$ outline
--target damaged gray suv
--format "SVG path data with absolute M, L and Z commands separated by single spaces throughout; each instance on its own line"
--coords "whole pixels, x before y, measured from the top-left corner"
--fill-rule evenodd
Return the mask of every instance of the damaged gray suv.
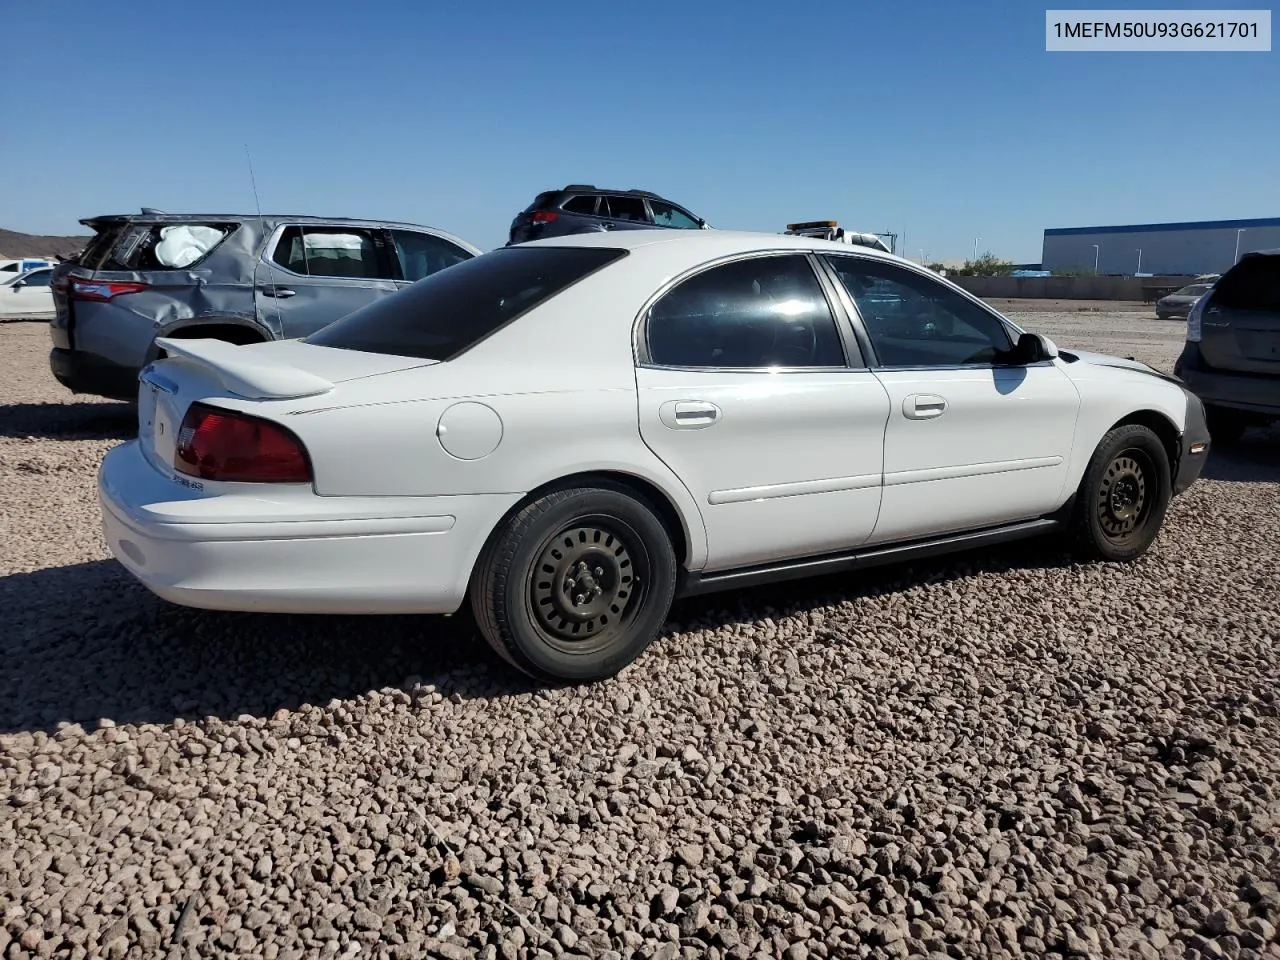
M 213 338 L 238 344 L 303 337 L 361 307 L 440 270 L 480 254 L 482 250 L 444 231 L 417 225 L 379 221 L 267 215 L 176 215 L 144 209 L 141 214 L 96 217 L 80 221 L 96 232 L 83 251 L 55 267 L 52 282 L 56 318 L 50 322 L 52 373 L 71 391 L 127 400 L 137 399 L 137 373 L 158 355 L 156 337 Z

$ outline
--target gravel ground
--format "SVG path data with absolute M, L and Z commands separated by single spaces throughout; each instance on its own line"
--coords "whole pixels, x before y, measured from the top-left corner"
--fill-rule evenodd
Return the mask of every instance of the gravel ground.
M 165 605 L 120 573 L 100 541 L 92 483 L 99 456 L 133 429 L 128 407 L 71 397 L 47 375 L 43 324 L 0 324 L 0 957 L 787 957 L 904 956 L 1279 957 L 1280 902 L 1280 656 L 1280 436 L 1253 431 L 1236 454 L 1214 454 L 1204 480 L 1176 502 L 1155 550 L 1135 566 L 1075 565 L 1048 543 L 682 603 L 656 646 L 619 678 L 584 689 L 534 689 L 489 655 L 461 620 L 206 614 Z M 1172 365 L 1182 326 L 1132 314 L 1021 313 L 1019 319 L 1060 342 Z

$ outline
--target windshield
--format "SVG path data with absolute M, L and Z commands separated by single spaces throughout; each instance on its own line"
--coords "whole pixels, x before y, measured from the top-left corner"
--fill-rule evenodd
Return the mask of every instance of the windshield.
M 312 344 L 359 351 L 446 361 L 462 353 L 507 324 L 593 272 L 624 256 L 625 250 L 595 247 L 506 247 L 446 268 L 417 282 L 399 292 L 380 299 L 319 330 L 305 341 Z
M 1180 296 L 1194 296 L 1198 297 L 1204 294 L 1211 287 L 1207 284 L 1193 284 L 1185 287 L 1177 291 L 1175 295 Z

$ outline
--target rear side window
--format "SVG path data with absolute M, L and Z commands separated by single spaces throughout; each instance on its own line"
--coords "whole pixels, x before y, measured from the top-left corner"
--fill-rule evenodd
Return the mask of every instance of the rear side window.
M 743 369 L 842 366 L 846 363 L 834 315 L 815 275 L 804 255 L 791 254 L 748 258 L 709 269 L 678 284 L 653 305 L 647 319 L 647 342 L 652 363 L 663 366 Z
M 98 229 L 97 233 L 89 241 L 76 260 L 82 266 L 92 270 L 101 269 L 120 237 L 126 225 L 122 223 L 114 223 Z
M 1244 258 L 1218 281 L 1211 298 L 1212 306 L 1228 309 L 1275 313 L 1280 313 L 1280 256 L 1269 255 Z
M 596 211 L 597 196 L 577 196 L 564 203 L 562 208 L 568 212 L 585 215 L 594 215 Z
M 391 235 L 403 280 L 416 281 L 474 256 L 470 252 L 440 237 L 430 234 L 404 230 L 392 230 Z
M 80 265 L 96 270 L 150 272 L 188 268 L 202 261 L 236 229 L 237 224 L 212 222 L 159 224 L 130 222 L 114 226 L 96 236 L 79 259 Z
M 366 352 L 440 360 L 452 359 L 494 332 L 586 276 L 625 256 L 624 249 L 555 247 L 538 249 L 500 248 L 430 276 L 394 294 L 375 301 L 316 332 L 305 341 L 317 345 Z
M 274 262 L 294 273 L 309 276 L 355 279 L 391 279 L 389 266 L 384 268 L 373 230 L 349 227 L 315 227 L 298 225 L 287 227 L 283 232 L 272 256 Z
M 648 217 L 643 200 L 638 197 L 615 195 L 601 198 L 601 215 L 623 220 L 642 222 L 648 222 Z

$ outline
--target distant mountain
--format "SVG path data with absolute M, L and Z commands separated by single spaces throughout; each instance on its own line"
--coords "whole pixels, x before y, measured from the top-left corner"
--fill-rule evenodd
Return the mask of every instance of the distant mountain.
M 68 256 L 77 252 L 88 242 L 90 236 L 41 236 L 0 229 L 0 259 L 16 259 L 24 257 L 54 258 L 59 255 Z

